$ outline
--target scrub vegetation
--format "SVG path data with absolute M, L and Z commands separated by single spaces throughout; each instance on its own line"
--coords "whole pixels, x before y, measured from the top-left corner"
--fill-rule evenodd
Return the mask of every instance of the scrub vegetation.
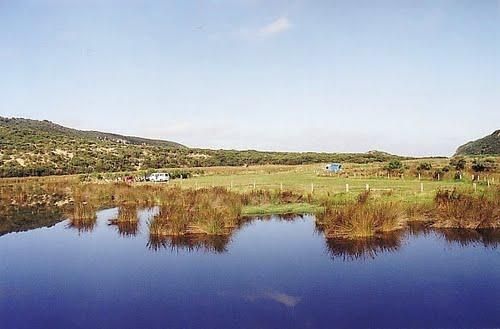
M 355 153 L 276 152 L 263 152 L 251 150 L 242 151 L 230 150 L 217 150 L 190 148 L 174 142 L 148 139 L 94 131 L 82 131 L 61 126 L 51 122 L 25 119 L 0 117 L 0 177 L 19 177 L 76 174 L 99 174 L 113 172 L 128 172 L 135 175 L 144 175 L 144 171 L 162 169 L 225 166 L 239 166 L 272 164 L 291 165 L 337 161 L 360 163 L 380 162 L 404 158 L 381 152 Z

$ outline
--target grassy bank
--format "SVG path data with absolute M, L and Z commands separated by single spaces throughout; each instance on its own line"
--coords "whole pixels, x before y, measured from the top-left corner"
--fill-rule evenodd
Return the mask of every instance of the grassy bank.
M 262 215 L 285 214 L 311 214 L 318 213 L 323 211 L 323 207 L 319 205 L 312 204 L 306 203 L 292 203 L 290 204 L 268 204 L 247 206 L 243 207 L 242 215 L 247 216 Z

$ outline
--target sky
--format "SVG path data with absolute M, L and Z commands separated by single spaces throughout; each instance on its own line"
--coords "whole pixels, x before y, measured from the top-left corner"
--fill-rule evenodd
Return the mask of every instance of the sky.
M 441 0 L 423 1 L 247 0 L 162 1 L 92 0 L 0 0 L 0 116 L 45 119 L 77 129 L 95 130 L 176 141 L 192 147 L 289 151 L 356 152 L 378 150 L 413 156 L 452 155 L 459 145 L 491 133 L 500 127 L 500 0 L 463 1 Z

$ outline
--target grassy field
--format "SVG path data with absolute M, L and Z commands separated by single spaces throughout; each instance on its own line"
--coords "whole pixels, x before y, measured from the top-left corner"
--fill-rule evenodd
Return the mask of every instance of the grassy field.
M 171 182 L 169 184 L 186 188 L 197 188 L 217 186 L 222 186 L 238 192 L 246 192 L 256 189 L 293 191 L 298 193 L 320 195 L 343 193 L 349 193 L 356 194 L 369 188 L 373 193 L 407 200 L 420 199 L 424 200 L 432 198 L 438 189 L 460 187 L 468 187 L 473 188 L 472 175 L 464 174 L 462 180 L 456 180 L 446 177 L 438 181 L 422 175 L 420 181 L 416 175 L 405 174 L 396 176 L 388 177 L 379 165 L 368 164 L 362 165 L 347 164 L 343 174 L 326 174 L 321 164 L 317 165 L 285 166 L 259 166 L 244 168 L 217 168 L 209 169 L 205 174 L 182 180 L 178 179 Z M 495 173 L 490 173 L 475 183 L 478 191 L 488 188 L 488 179 L 491 185 L 498 183 L 500 176 Z

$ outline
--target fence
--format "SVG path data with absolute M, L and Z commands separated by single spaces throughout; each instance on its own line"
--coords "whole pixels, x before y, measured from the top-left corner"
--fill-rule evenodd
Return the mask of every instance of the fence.
M 369 190 L 370 191 L 384 193 L 410 193 L 414 194 L 431 192 L 441 188 L 446 188 L 450 189 L 459 186 L 473 188 L 475 192 L 479 189 L 485 189 L 498 184 L 492 180 L 476 182 L 451 182 L 421 181 L 415 180 L 411 181 L 407 181 L 403 184 L 392 184 L 385 186 L 380 181 L 373 183 L 360 180 L 352 180 L 344 184 L 324 184 L 316 182 L 304 183 L 295 183 L 273 182 L 271 183 L 254 181 L 240 182 L 229 181 L 223 182 L 213 182 L 185 179 L 183 180 L 173 180 L 170 185 L 182 187 L 200 189 L 198 188 L 224 187 L 230 190 L 247 192 L 257 190 L 292 191 L 306 194 L 337 193 L 358 193 Z

